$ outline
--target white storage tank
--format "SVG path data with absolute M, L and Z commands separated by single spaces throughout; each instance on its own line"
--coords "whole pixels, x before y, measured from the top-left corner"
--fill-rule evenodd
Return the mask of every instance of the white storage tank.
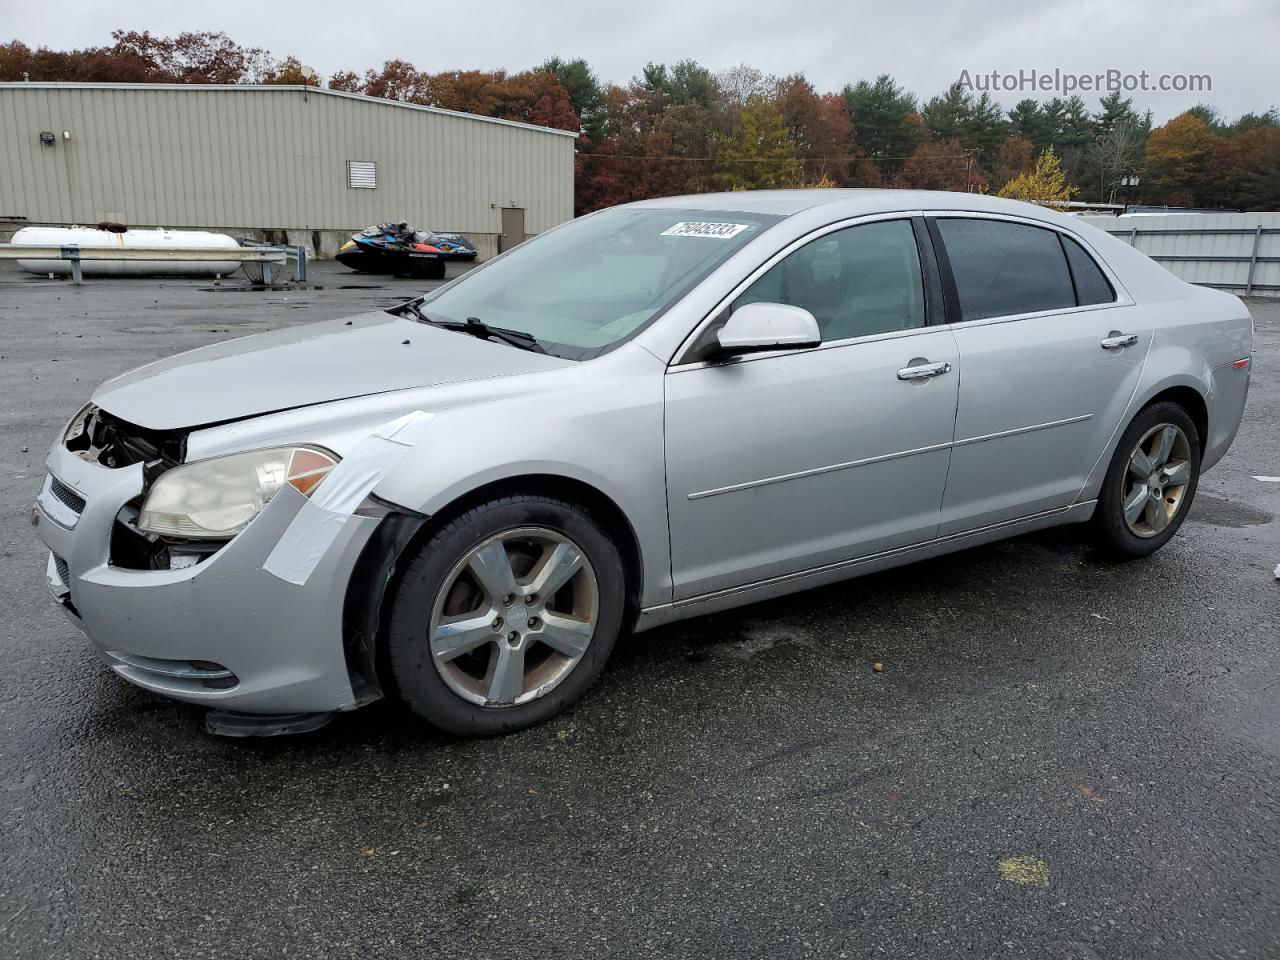
M 74 226 L 68 227 L 28 226 L 16 231 L 11 239 L 12 245 L 64 247 L 130 247 L 171 249 L 194 248 L 218 248 L 239 249 L 233 237 L 214 232 L 159 229 L 131 229 L 121 233 L 89 227 Z M 86 260 L 80 261 L 84 276 L 124 276 L 157 275 L 206 277 L 230 274 L 240 267 L 240 261 L 124 260 Z M 71 261 L 59 259 L 18 259 L 19 268 L 38 274 L 71 275 Z

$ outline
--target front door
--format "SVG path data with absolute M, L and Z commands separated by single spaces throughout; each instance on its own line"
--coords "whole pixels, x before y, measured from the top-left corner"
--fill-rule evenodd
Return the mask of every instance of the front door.
M 1121 300 L 1093 258 L 1073 239 L 1050 229 L 1009 221 L 960 217 L 935 220 L 958 295 L 959 321 L 953 327 L 963 369 L 955 436 L 940 531 L 943 536 L 1066 506 L 1073 501 L 1114 435 L 1137 387 L 1153 329 L 1140 308 Z
M 824 343 L 814 349 L 744 357 L 727 363 L 674 365 L 666 379 L 666 426 L 671 547 L 676 599 L 684 599 L 929 540 L 937 531 L 956 412 L 959 359 L 950 329 L 925 326 L 924 286 L 911 222 L 900 220 L 863 224 L 827 234 L 800 248 L 766 272 L 732 303 L 781 302 L 807 308 L 818 320 Z

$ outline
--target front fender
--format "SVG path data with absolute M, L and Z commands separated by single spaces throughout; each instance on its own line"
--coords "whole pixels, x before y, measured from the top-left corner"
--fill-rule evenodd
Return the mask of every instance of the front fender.
M 647 370 L 594 383 L 589 377 L 569 388 L 446 409 L 436 414 L 420 441 L 372 488 L 377 497 L 422 514 L 435 515 L 460 498 L 487 484 L 530 476 L 561 477 L 590 486 L 618 506 L 636 534 L 643 563 L 642 605 L 670 602 L 671 590 L 662 407 L 662 375 Z

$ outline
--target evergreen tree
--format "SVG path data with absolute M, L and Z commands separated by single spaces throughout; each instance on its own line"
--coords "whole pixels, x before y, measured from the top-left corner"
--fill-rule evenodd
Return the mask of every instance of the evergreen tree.
M 883 74 L 872 83 L 864 80 L 844 88 L 843 95 L 848 105 L 857 142 L 879 166 L 882 174 L 887 177 L 901 169 L 904 158 L 911 155 L 920 139 L 919 129 L 909 121 L 915 114 L 916 103 L 914 97 L 897 85 L 889 75 Z

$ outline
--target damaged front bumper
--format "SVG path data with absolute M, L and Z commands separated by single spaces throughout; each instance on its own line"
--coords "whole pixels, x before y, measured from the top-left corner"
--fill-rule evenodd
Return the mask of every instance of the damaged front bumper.
M 203 561 L 180 569 L 139 570 L 112 563 L 112 542 L 122 514 L 143 492 L 142 464 L 113 469 L 82 459 L 58 444 L 46 462 L 53 481 L 47 481 L 32 515 L 39 537 L 51 551 L 47 570 L 50 588 L 68 618 L 86 634 L 101 657 L 119 676 L 156 693 L 222 710 L 261 714 L 315 713 L 349 709 L 376 695 L 376 688 L 357 679 L 354 691 L 349 651 L 344 647 L 344 604 L 363 551 L 382 523 L 378 518 L 351 513 L 312 563 L 304 584 L 288 581 L 266 569 L 270 555 L 308 500 L 291 487 L 284 488 L 242 532 Z

